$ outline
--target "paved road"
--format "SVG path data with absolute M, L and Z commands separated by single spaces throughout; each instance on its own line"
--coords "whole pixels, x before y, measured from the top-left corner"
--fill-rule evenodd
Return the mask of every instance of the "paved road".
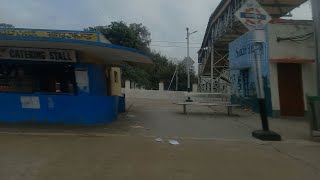
M 283 135 L 285 140 L 277 143 L 264 142 L 253 139 L 250 135 L 251 131 L 260 127 L 259 116 L 246 110 L 237 110 L 236 113 L 240 116 L 227 117 L 224 109 L 216 109 L 208 111 L 210 109 L 192 109 L 187 116 L 180 113 L 182 108 L 174 105 L 167 101 L 158 101 L 135 99 L 128 102 L 130 107 L 128 113 L 121 116 L 118 121 L 108 125 L 95 127 L 14 125 L 0 125 L 0 179 L 12 180 L 25 179 L 135 179 L 143 180 L 156 179 L 247 179 L 320 179 L 320 143 L 308 141 L 308 123 L 302 119 L 275 119 L 271 121 L 272 128 Z M 176 138 L 181 144 L 174 146 L 167 143 L 168 138 Z M 164 138 L 164 142 L 159 143 L 155 141 L 156 136 Z
M 317 159 L 318 166 L 315 162 L 305 161 L 304 157 L 315 153 L 319 154 L 320 146 L 313 144 L 280 144 L 272 145 L 249 142 L 217 141 L 183 140 L 178 140 L 181 144 L 177 146 L 170 145 L 166 142 L 160 143 L 155 142 L 153 138 L 134 136 L 109 136 L 101 137 L 57 136 L 36 136 L 0 135 L 1 144 L 0 153 L 0 173 L 1 179 L 12 180 L 21 179 L 28 180 L 47 179 L 78 179 L 135 179 L 139 180 L 160 179 L 179 179 L 183 180 L 190 179 L 244 179 L 288 179 L 292 180 L 311 179 L 320 179 L 319 155 Z M 288 149 L 294 149 L 302 154 L 295 155 L 282 151 Z
M 261 129 L 261 123 L 259 115 L 246 109 L 238 109 L 234 110 L 235 116 L 227 116 L 227 111 L 225 107 L 217 107 L 213 108 L 194 106 L 189 106 L 187 115 L 182 114 L 182 107 L 173 104 L 169 101 L 164 100 L 160 101 L 158 100 L 134 99 L 130 99 L 128 103 L 130 107 L 129 117 L 122 118 L 115 124 L 125 128 L 128 121 L 135 124 L 139 123 L 145 128 L 140 130 L 138 134 L 155 136 L 174 137 L 182 137 L 214 139 L 221 139 L 252 140 L 251 133 L 255 130 Z M 274 119 L 270 118 L 270 126 L 272 130 L 280 133 L 285 140 L 309 140 L 309 128 L 308 121 L 302 118 L 278 119 Z

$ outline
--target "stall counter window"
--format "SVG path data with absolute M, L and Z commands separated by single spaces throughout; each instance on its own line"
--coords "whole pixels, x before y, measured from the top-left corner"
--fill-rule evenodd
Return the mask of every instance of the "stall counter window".
M 70 64 L 38 63 L 33 63 L 11 62 L 9 63 L 0 63 L 0 92 L 35 93 L 65 94 L 76 94 L 75 79 L 74 66 Z

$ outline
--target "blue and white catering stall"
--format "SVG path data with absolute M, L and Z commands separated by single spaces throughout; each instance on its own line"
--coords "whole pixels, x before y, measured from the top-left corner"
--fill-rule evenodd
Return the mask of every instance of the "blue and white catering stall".
M 5 28 L 7 29 L 0 29 L 0 123 L 38 123 L 61 124 L 84 124 L 88 125 L 101 124 L 113 121 L 117 118 L 118 113 L 124 111 L 125 107 L 124 98 L 121 93 L 121 75 L 120 68 L 121 62 L 126 61 L 144 63 L 152 63 L 151 59 L 139 51 L 134 49 L 111 44 L 103 35 L 97 32 L 54 30 Z

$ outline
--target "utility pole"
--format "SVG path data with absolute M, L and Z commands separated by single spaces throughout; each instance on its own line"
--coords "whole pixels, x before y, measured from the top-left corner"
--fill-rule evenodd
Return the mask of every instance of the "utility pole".
M 188 27 L 186 28 L 187 34 L 187 39 L 186 37 L 187 41 L 187 82 L 188 92 L 189 94 L 191 90 L 190 85 L 190 58 L 191 60 L 189 53 L 189 39 L 190 35 L 195 33 L 198 31 L 195 31 L 191 33 L 189 33 L 189 29 Z M 188 100 L 187 98 L 186 102 L 193 102 L 188 95 Z
M 187 32 L 187 80 L 188 86 L 187 84 L 188 92 L 189 94 L 190 92 L 190 69 L 189 54 L 189 36 L 190 36 L 189 32 L 189 28 L 188 27 L 186 28 Z
M 320 1 L 318 0 L 312 0 L 312 11 L 314 24 L 315 34 L 316 51 L 316 55 L 317 77 L 317 95 L 320 96 L 320 48 L 320 14 L 319 10 L 320 6 Z
M 176 66 L 176 91 L 178 91 L 178 63 Z

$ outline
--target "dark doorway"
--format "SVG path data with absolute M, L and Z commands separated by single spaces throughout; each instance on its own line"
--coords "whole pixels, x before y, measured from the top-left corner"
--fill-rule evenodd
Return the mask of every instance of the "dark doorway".
M 278 82 L 279 86 L 280 106 L 281 116 L 304 116 L 304 105 L 303 90 L 302 79 L 301 64 L 295 64 L 279 63 L 278 66 Z

